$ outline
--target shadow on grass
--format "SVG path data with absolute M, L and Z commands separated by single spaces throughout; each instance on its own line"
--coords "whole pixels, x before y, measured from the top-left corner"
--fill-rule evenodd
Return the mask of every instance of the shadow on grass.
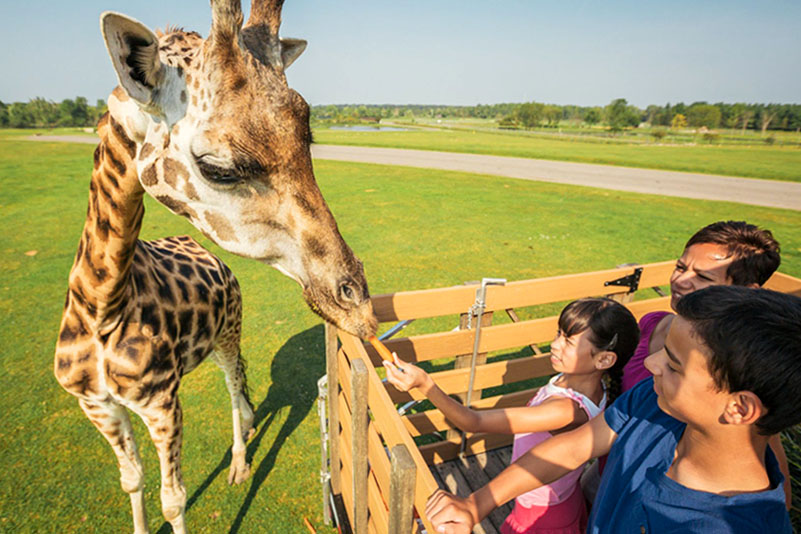
M 246 483 L 250 484 L 248 492 L 228 533 L 234 534 L 238 532 L 255 496 L 272 470 L 279 452 L 286 440 L 305 418 L 317 400 L 317 380 L 325 373 L 323 325 L 318 325 L 294 336 L 281 347 L 273 359 L 271 366 L 272 383 L 266 397 L 256 408 L 254 426 L 257 432 L 247 445 L 247 459 L 249 463 L 261 446 L 265 435 L 278 414 L 284 407 L 289 407 L 290 412 L 265 456 L 257 466 L 251 465 L 251 476 Z M 188 499 L 186 507 L 187 512 L 220 474 L 226 477 L 232 457 L 230 446 L 217 465 Z M 169 523 L 163 522 L 157 534 L 168 534 L 172 532 Z M 253 367 L 249 367 L 248 373 L 259 372 Z

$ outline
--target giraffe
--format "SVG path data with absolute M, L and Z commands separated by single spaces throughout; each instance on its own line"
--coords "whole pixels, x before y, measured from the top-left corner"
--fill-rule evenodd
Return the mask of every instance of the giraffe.
M 182 410 L 177 393 L 181 378 L 210 356 L 222 368 L 232 404 L 233 441 L 229 483 L 242 483 L 248 476 L 245 441 L 253 433 L 253 416 L 240 349 L 241 300 L 238 283 L 225 264 L 186 235 L 147 242 L 137 240 L 144 215 L 143 197 L 146 192 L 177 215 L 185 217 L 206 236 L 230 252 L 267 263 L 297 281 L 310 308 L 325 319 L 364 339 L 377 329 L 362 264 L 344 241 L 315 181 L 310 154 L 309 106 L 301 96 L 288 87 L 284 72 L 306 47 L 306 41 L 278 38 L 282 0 L 254 0 L 245 26 L 239 0 L 211 0 L 212 22 L 209 38 L 175 28 L 156 33 L 129 17 L 107 11 L 101 17 L 101 31 L 119 81 L 108 101 L 109 112 L 98 122 L 99 144 L 95 152 L 86 219 L 68 282 L 68 290 L 55 352 L 54 373 L 61 386 L 76 397 L 85 414 L 110 444 L 118 460 L 122 490 L 130 495 L 135 534 L 149 533 L 144 504 L 143 469 L 128 413 L 129 409 L 145 422 L 160 459 L 162 512 L 175 533 L 185 533 L 186 492 L 181 475 Z

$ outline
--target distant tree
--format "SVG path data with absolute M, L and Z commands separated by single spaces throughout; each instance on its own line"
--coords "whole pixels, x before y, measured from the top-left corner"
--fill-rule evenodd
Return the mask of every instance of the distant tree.
M 690 126 L 699 127 L 706 127 L 710 129 L 716 128 L 720 125 L 721 119 L 721 110 L 716 106 L 701 102 L 691 105 L 687 110 L 687 121 Z
M 519 123 L 524 127 L 530 129 L 539 126 L 543 119 L 544 113 L 544 104 L 535 102 L 529 102 L 521 105 L 518 110 L 516 116 Z
M 680 113 L 676 113 L 673 117 L 671 124 L 671 128 L 676 129 L 683 128 L 687 126 L 687 121 L 686 116 Z
M 761 131 L 761 135 L 764 136 L 766 131 L 773 120 L 777 115 L 777 111 L 773 105 L 762 107 L 759 111 L 759 122 Z
M 640 123 L 639 111 L 632 106 L 628 106 L 626 99 L 619 98 L 612 101 L 605 109 L 606 121 L 612 131 L 620 131 L 627 127 L 636 126 Z
M 584 122 L 590 125 L 594 125 L 602 121 L 602 116 L 601 112 L 599 108 L 594 107 L 588 109 L 585 113 L 583 118 Z
M 26 103 L 15 102 L 8 108 L 9 126 L 13 128 L 28 128 L 34 126 L 34 120 L 33 116 L 28 109 Z
M 55 103 L 48 101 L 41 97 L 37 97 L 27 103 L 27 107 L 33 119 L 33 125 L 40 127 L 49 127 L 55 125 L 59 116 L 58 108 Z
M 548 127 L 557 127 L 562 117 L 562 110 L 559 106 L 553 105 L 545 105 L 543 109 L 543 116 L 546 122 Z
M 8 106 L 0 100 L 0 127 L 7 127 L 9 121 L 8 110 Z

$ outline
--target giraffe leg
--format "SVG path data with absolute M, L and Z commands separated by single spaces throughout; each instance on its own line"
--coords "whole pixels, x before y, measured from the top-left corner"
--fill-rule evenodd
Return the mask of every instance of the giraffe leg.
M 171 399 L 164 402 L 152 402 L 149 407 L 137 411 L 142 417 L 149 431 L 157 451 L 159 459 L 161 476 L 161 488 L 160 493 L 163 517 L 170 523 L 175 534 L 186 534 L 185 523 L 186 490 L 182 480 L 181 463 L 182 428 L 182 410 L 176 393 Z
M 231 398 L 233 421 L 233 435 L 232 460 L 228 478 L 229 485 L 234 483 L 238 484 L 250 477 L 250 467 L 246 461 L 246 441 L 251 438 L 254 433 L 253 425 L 254 417 L 253 409 L 247 394 L 246 378 L 243 361 L 239 353 L 238 347 L 233 350 L 226 350 L 221 347 L 213 356 L 215 362 L 224 371 L 226 384 Z
M 107 402 L 86 401 L 81 399 L 79 403 L 86 415 L 111 445 L 118 461 L 122 489 L 129 494 L 131 502 L 134 527 L 134 534 L 149 534 L 144 501 L 144 479 L 143 468 L 135 440 L 131 423 L 126 409 L 117 403 Z

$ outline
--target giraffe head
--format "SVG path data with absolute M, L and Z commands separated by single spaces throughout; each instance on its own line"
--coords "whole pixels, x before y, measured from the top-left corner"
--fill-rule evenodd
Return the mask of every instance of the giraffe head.
M 377 326 L 361 262 L 341 237 L 334 219 L 316 183 L 310 153 L 309 106 L 299 94 L 288 87 L 284 71 L 305 49 L 306 41 L 278 38 L 282 0 L 253 0 L 250 17 L 245 27 L 239 0 L 212 0 L 212 24 L 209 37 L 204 40 L 196 33 L 177 30 L 156 34 L 139 22 L 109 11 L 101 16 L 102 33 L 120 84 L 109 99 L 109 111 L 137 144 L 136 164 L 140 183 L 149 194 L 176 214 L 183 216 L 225 250 L 272 265 L 301 284 L 305 300 L 314 311 L 341 328 L 364 338 L 374 333 Z

